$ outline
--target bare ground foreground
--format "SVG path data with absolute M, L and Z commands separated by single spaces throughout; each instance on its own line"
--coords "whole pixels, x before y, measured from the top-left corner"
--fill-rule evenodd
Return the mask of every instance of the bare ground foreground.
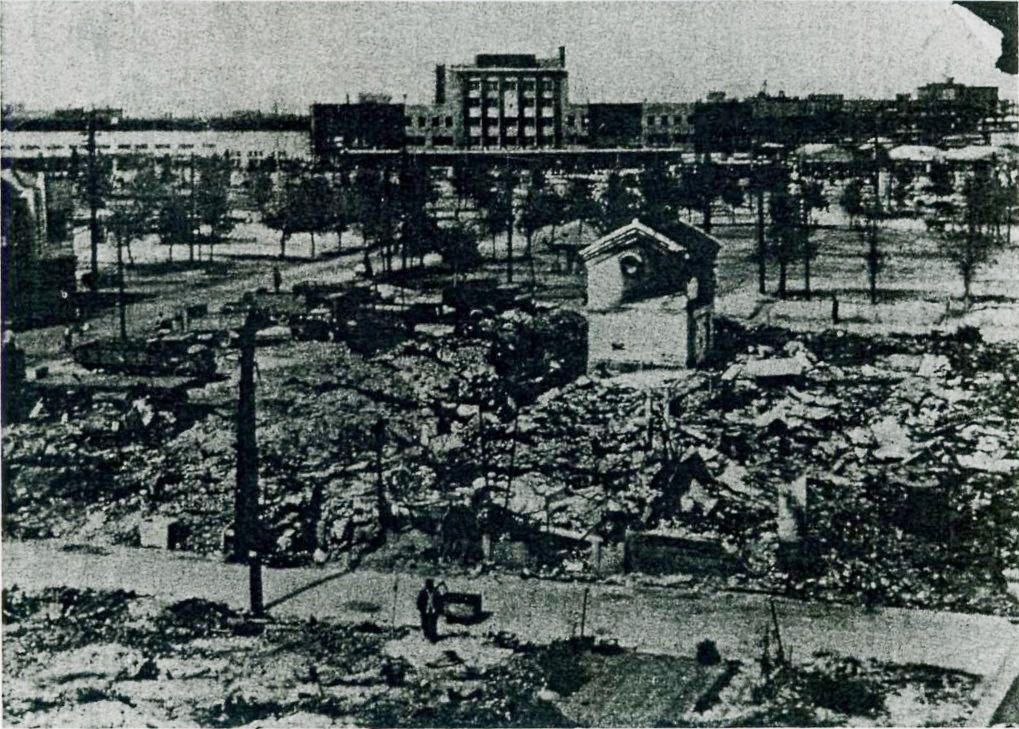
M 192 557 L 120 547 L 92 548 L 49 542 L 6 543 L 4 553 L 5 583 L 22 586 L 5 599 L 5 720 L 15 726 L 182 726 L 194 723 L 311 726 L 339 723 L 490 724 L 566 723 L 598 726 L 671 723 L 699 725 L 800 722 L 864 725 L 963 723 L 978 702 L 980 681 L 994 677 L 1019 643 L 1019 626 L 1002 618 L 929 611 L 863 608 L 777 600 L 782 640 L 800 675 L 775 679 L 770 697 L 760 676 L 760 631 L 771 619 L 767 596 L 658 586 L 650 579 L 626 579 L 598 585 L 489 576 L 451 580 L 453 589 L 482 592 L 490 619 L 478 625 L 444 624 L 439 644 L 426 643 L 416 628 L 413 596 L 420 583 L 416 575 L 321 569 L 266 570 L 265 582 L 271 617 L 267 622 L 242 619 L 247 569 Z M 601 647 L 574 641 L 584 588 L 590 591 L 585 625 Z M 705 666 L 695 660 L 698 641 L 714 640 L 724 662 Z M 825 682 L 830 693 L 817 705 L 814 682 Z M 832 673 L 853 688 L 832 693 Z M 520 646 L 520 638 L 546 648 Z M 712 693 L 722 675 L 726 685 Z

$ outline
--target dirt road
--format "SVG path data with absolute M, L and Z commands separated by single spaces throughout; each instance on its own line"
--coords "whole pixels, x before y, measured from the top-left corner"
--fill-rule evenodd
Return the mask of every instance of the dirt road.
M 126 318 L 128 333 L 151 334 L 157 321 L 182 306 L 205 302 L 211 311 L 215 311 L 225 302 L 239 299 L 244 292 L 259 287 L 271 287 L 271 272 L 275 261 L 267 257 L 263 265 L 256 267 L 256 272 L 237 275 L 216 283 L 202 283 L 200 273 L 181 274 L 183 280 L 178 291 L 137 301 L 126 306 Z M 281 266 L 284 279 L 283 290 L 289 292 L 291 286 L 299 281 L 311 279 L 348 280 L 354 278 L 353 269 L 361 260 L 361 252 L 352 252 L 341 256 Z M 28 367 L 43 365 L 61 357 L 62 335 L 64 324 L 18 332 L 17 337 L 18 344 L 25 349 Z M 115 306 L 89 320 L 90 336 L 101 337 L 115 337 L 118 330 L 118 314 Z
M 924 663 L 986 676 L 995 674 L 1019 645 L 1019 626 L 999 617 L 899 609 L 867 610 L 850 606 L 780 600 L 776 600 L 784 647 L 794 658 L 822 650 L 903 663 Z M 586 632 L 630 646 L 679 655 L 693 655 L 699 640 L 714 639 L 724 656 L 754 660 L 761 628 L 769 617 L 767 596 L 741 593 L 698 594 L 687 591 L 624 585 L 592 584 L 586 617 Z M 3 584 L 28 589 L 65 585 L 106 589 L 123 588 L 173 601 L 195 596 L 247 607 L 247 568 L 186 554 L 122 547 L 104 547 L 101 554 L 62 551 L 59 541 L 7 542 L 3 544 Z M 264 569 L 265 599 L 271 613 L 390 622 L 394 607 L 397 624 L 417 624 L 414 599 L 421 577 L 361 571 L 348 573 L 328 568 Z M 525 639 L 543 641 L 569 636 L 579 622 L 585 585 L 494 575 L 449 580 L 451 589 L 482 593 L 490 618 L 476 626 L 442 626 L 446 632 L 510 631 Z

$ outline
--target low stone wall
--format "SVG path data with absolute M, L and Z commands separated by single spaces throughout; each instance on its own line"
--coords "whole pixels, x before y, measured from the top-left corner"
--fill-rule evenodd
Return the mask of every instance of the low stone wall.
M 724 551 L 720 543 L 695 538 L 651 533 L 632 533 L 626 537 L 625 569 L 629 572 L 639 572 L 647 574 L 694 573 L 733 574 L 739 570 L 739 563 Z

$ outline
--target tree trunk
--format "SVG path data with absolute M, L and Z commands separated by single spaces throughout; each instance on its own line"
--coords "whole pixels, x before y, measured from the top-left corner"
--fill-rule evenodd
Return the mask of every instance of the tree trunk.
M 536 275 L 533 251 L 532 245 L 533 231 L 529 231 L 526 236 L 526 245 L 525 254 L 528 260 L 529 268 L 530 285 L 532 293 L 535 287 L 536 279 Z
M 876 221 L 872 221 L 870 229 L 868 232 L 869 243 L 868 250 L 868 266 L 870 297 L 871 305 L 877 304 L 877 289 L 876 285 L 877 281 L 878 265 L 878 251 Z
M 91 278 L 89 286 L 92 293 L 97 293 L 99 286 L 98 253 L 98 246 L 101 235 L 100 227 L 98 217 L 98 209 L 94 203 L 90 203 L 90 266 Z
M 281 232 L 280 247 L 280 252 L 279 256 L 280 260 L 285 259 L 286 253 L 286 247 L 287 239 L 289 236 L 287 232 Z
M 802 238 L 801 242 L 803 255 L 805 295 L 807 301 L 811 301 L 810 276 L 810 261 L 811 257 L 810 242 L 810 211 L 804 200 L 801 204 L 803 205 L 801 224 L 802 228 L 801 233 Z
M 369 253 L 369 248 L 367 240 L 363 240 L 363 260 L 362 264 L 365 270 L 365 274 L 368 279 L 373 278 L 373 270 Z
M 313 260 L 316 256 L 315 245 L 315 240 L 314 231 L 310 231 L 311 247 L 311 257 Z
M 810 271 L 811 263 L 809 253 L 804 255 L 804 272 L 805 292 L 807 301 L 811 301 L 811 290 L 810 277 L 811 269 Z
M 764 225 L 763 190 L 758 190 L 757 197 L 757 223 L 758 265 L 758 274 L 759 294 L 766 294 L 766 247 Z
M 507 282 L 512 284 L 513 278 L 513 227 L 512 223 L 508 226 L 507 233 Z
M 126 329 L 125 294 L 124 266 L 123 262 L 121 237 L 116 236 L 117 248 L 118 289 L 119 334 L 122 341 L 126 340 L 127 336 Z

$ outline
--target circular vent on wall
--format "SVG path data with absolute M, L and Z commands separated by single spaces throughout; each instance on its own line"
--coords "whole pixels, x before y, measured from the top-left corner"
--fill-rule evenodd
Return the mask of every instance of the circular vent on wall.
M 643 262 L 641 258 L 634 254 L 628 254 L 620 258 L 620 267 L 624 276 L 630 278 L 639 276 L 642 272 L 643 266 Z

